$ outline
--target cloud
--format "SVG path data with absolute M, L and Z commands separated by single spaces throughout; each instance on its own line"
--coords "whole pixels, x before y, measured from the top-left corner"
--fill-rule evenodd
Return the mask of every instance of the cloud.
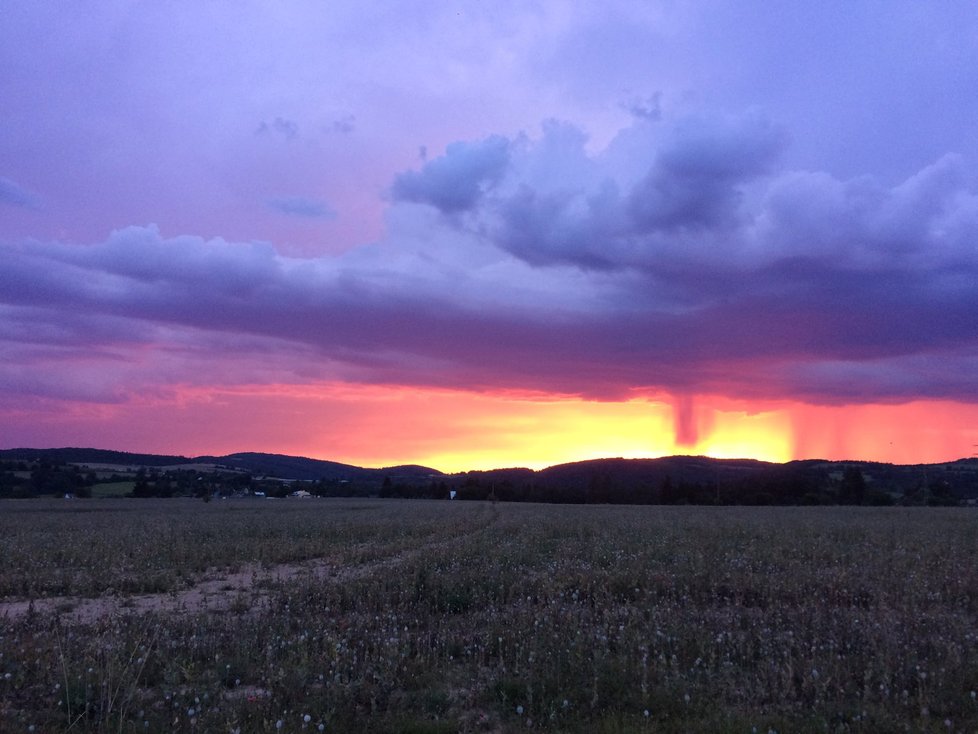
M 272 134 L 280 136 L 287 140 L 292 140 L 299 136 L 299 126 L 295 121 L 280 117 L 276 117 L 272 122 L 262 121 L 259 125 L 256 134 L 263 135 L 270 135 Z
M 347 134 L 354 132 L 356 125 L 356 119 L 354 115 L 350 114 L 346 114 L 332 122 L 329 127 L 329 130 L 334 133 Z
M 662 94 L 658 92 L 648 97 L 633 97 L 620 103 L 621 108 L 627 111 L 636 118 L 651 121 L 658 121 L 662 118 L 661 102 Z
M 599 269 L 631 266 L 653 258 L 659 260 L 678 250 L 710 252 L 738 226 L 743 200 L 753 183 L 772 169 L 784 144 L 784 134 L 761 116 L 749 115 L 712 119 L 686 118 L 661 127 L 642 119 L 618 136 L 600 156 L 587 153 L 587 136 L 573 125 L 549 120 L 540 139 L 531 143 L 522 137 L 507 142 L 499 139 L 471 145 L 455 144 L 441 157 L 427 162 L 421 170 L 400 175 L 394 184 L 395 198 L 429 204 L 447 215 L 465 211 L 471 215 L 460 224 L 491 233 L 496 244 L 532 264 L 568 264 Z
M 0 176 L 0 203 L 31 209 L 36 209 L 40 207 L 40 202 L 37 196 L 20 186 L 12 180 Z
M 69 389 L 80 360 L 89 379 L 77 383 L 91 395 L 115 395 L 98 374 L 125 386 L 241 381 L 325 379 L 477 389 L 539 390 L 611 399 L 640 394 L 717 394 L 745 398 L 799 398 L 816 403 L 908 400 L 929 397 L 978 402 L 978 250 L 978 202 L 962 158 L 946 155 L 895 186 L 866 176 L 843 181 L 827 173 L 782 169 L 777 160 L 785 139 L 775 125 L 749 115 L 715 120 L 635 121 L 603 150 L 588 151 L 584 134 L 567 124 L 547 123 L 540 135 L 461 142 L 394 180 L 386 238 L 335 257 L 284 257 L 270 245 L 186 236 L 165 238 L 156 227 L 128 227 L 91 246 L 30 242 L 0 244 L 3 382 L 25 390 Z M 684 431 L 691 436 L 692 408 L 679 397 Z
M 686 228 L 708 228 L 726 225 L 736 214 L 743 185 L 768 170 L 776 158 L 781 146 L 781 136 L 764 119 L 746 118 L 729 121 L 688 120 L 676 127 L 671 138 L 659 153 L 649 173 L 631 192 L 628 204 L 637 231 L 668 231 Z
M 332 219 L 336 217 L 336 212 L 323 201 L 298 197 L 275 198 L 268 202 L 269 207 L 284 214 L 297 217 L 317 219 Z
M 499 179 L 506 169 L 510 152 L 511 142 L 500 136 L 494 136 L 477 143 L 454 143 L 448 146 L 445 155 L 427 164 L 419 171 L 408 171 L 396 177 L 391 188 L 392 197 L 396 200 L 430 204 L 445 213 L 453 214 L 472 208 L 477 202 Z

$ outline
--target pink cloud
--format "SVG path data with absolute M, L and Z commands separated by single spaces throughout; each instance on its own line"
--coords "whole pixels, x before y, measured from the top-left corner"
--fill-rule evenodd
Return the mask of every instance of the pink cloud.
M 71 393 L 107 402 L 158 385 L 328 379 L 488 390 L 513 388 L 614 399 L 639 391 L 769 398 L 801 397 L 815 403 L 931 399 L 976 400 L 974 333 L 978 333 L 978 259 L 968 244 L 978 232 L 978 205 L 957 158 L 947 156 L 897 186 L 781 170 L 775 164 L 780 133 L 761 119 L 749 117 L 654 123 L 638 120 L 603 151 L 589 153 L 571 127 L 548 124 L 540 137 L 458 144 L 395 181 L 386 238 L 338 256 L 286 257 L 270 245 L 187 236 L 164 237 L 157 227 L 129 227 L 92 246 L 42 242 L 1 243 L 0 301 L 5 310 L 2 379 L 13 390 L 48 395 Z M 626 167 L 615 154 L 624 144 L 633 152 Z M 563 161 L 562 175 L 554 176 L 553 158 Z M 705 175 L 715 186 L 695 184 Z

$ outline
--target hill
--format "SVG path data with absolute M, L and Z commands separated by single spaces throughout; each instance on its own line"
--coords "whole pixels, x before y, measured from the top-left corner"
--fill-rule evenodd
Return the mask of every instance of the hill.
M 49 462 L 62 463 L 111 464 L 122 466 L 134 466 L 157 467 L 191 463 L 191 459 L 182 456 L 147 454 L 88 448 L 52 448 L 46 449 L 17 448 L 0 450 L 0 459 L 11 461 L 35 461 L 44 460 Z
M 441 475 L 439 471 L 431 468 L 416 466 L 397 466 L 377 469 L 360 467 L 337 462 L 285 455 L 250 452 L 244 452 L 221 456 L 207 456 L 195 457 L 194 462 L 213 463 L 235 469 L 243 470 L 253 474 L 286 479 L 314 481 L 320 480 L 331 481 L 362 481 L 388 477 L 394 480 L 415 480 Z
M 0 462 L 6 462 L 8 485 L 27 493 L 27 466 L 19 467 L 22 477 L 14 477 L 15 462 L 59 464 L 103 472 L 118 467 L 120 471 L 134 473 L 141 469 L 151 475 L 189 473 L 219 473 L 228 478 L 215 483 L 240 488 L 252 479 L 317 482 L 316 492 L 334 497 L 348 494 L 440 498 L 455 490 L 457 498 L 572 503 L 690 504 L 955 504 L 978 498 L 978 459 L 973 458 L 938 464 L 900 465 L 861 461 L 802 460 L 779 464 L 747 459 L 716 459 L 700 456 L 675 456 L 652 459 L 601 459 L 555 465 L 536 472 L 526 467 L 464 472 L 448 475 L 428 467 L 413 465 L 367 468 L 331 461 L 270 453 L 242 452 L 219 456 L 184 457 L 81 448 L 0 450 Z M 33 485 L 72 489 L 68 480 L 32 477 Z
M 169 455 L 141 454 L 90 448 L 62 448 L 42 449 L 18 448 L 0 450 L 0 460 L 33 462 L 43 460 L 54 463 L 66 463 L 82 465 L 115 465 L 121 467 L 169 468 L 196 465 L 212 465 L 219 468 L 282 479 L 312 481 L 357 481 L 382 480 L 389 476 L 393 481 L 418 480 L 441 475 L 440 470 L 414 465 L 386 467 L 378 469 L 361 467 L 330 461 L 276 454 L 244 452 L 220 456 L 205 455 L 192 457 Z
M 858 504 L 888 504 L 905 501 L 911 504 L 954 504 L 962 500 L 978 498 L 978 459 L 964 459 L 943 464 L 899 465 L 861 461 L 802 460 L 781 464 L 745 459 L 716 459 L 699 456 L 676 456 L 653 459 L 601 459 L 557 465 L 538 471 L 511 469 L 467 472 L 453 476 L 453 486 L 464 496 L 551 502 L 739 504 L 829 504 L 839 502 Z

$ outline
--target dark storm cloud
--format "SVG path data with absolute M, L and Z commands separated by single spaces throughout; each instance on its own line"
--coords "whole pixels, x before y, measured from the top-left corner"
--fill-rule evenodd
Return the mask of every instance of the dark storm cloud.
M 740 186 L 768 170 L 776 158 L 781 142 L 780 136 L 765 121 L 749 119 L 721 125 L 690 121 L 678 128 L 673 138 L 658 155 L 649 173 L 630 193 L 628 205 L 636 231 L 671 231 L 679 229 L 705 229 L 723 227 L 733 223 L 740 201 Z
M 567 132 L 551 125 L 540 144 L 526 153 L 524 167 L 530 172 L 539 167 L 560 171 L 561 166 L 546 160 L 558 137 L 565 171 L 548 181 L 534 182 L 520 178 L 524 171 L 514 170 L 512 186 L 499 186 L 486 200 L 484 210 L 501 246 L 531 263 L 563 263 L 605 269 L 657 262 L 661 266 L 676 252 L 717 248 L 716 255 L 741 223 L 744 189 L 772 168 L 783 142 L 783 135 L 763 119 L 749 117 L 727 120 L 687 120 L 666 131 L 643 123 L 634 126 L 640 140 L 631 142 L 628 166 L 637 167 L 633 177 L 622 177 L 616 161 L 591 160 L 584 151 L 585 137 L 571 138 Z M 578 158 L 578 165 L 565 165 Z M 689 260 L 688 251 L 680 259 Z
M 187 371 L 227 370 L 220 357 L 234 343 L 249 344 L 234 365 L 240 375 L 270 369 L 268 355 L 288 355 L 291 371 L 353 380 L 475 388 L 520 388 L 616 398 L 644 390 L 765 398 L 800 397 L 819 403 L 937 397 L 978 401 L 978 202 L 963 159 L 948 155 L 899 184 L 887 186 L 869 177 L 843 181 L 824 173 L 779 170 L 782 133 L 758 117 L 654 125 L 641 120 L 600 152 L 587 152 L 585 138 L 568 126 L 551 123 L 538 140 L 496 138 L 457 144 L 394 181 L 388 240 L 335 257 L 286 258 L 267 245 L 162 236 L 154 227 L 121 229 L 103 242 L 84 247 L 53 243 L 3 244 L 0 292 L 5 320 L 0 339 L 6 354 L 52 355 L 74 341 L 124 362 L 146 347 L 215 358 L 167 362 L 165 380 L 188 380 Z M 109 389 L 93 375 L 93 394 Z M 4 378 L 27 384 L 24 372 Z

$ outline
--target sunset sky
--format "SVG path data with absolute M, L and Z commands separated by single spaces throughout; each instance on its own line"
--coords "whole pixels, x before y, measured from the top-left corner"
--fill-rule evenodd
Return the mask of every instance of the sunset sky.
M 190 455 L 252 450 L 296 454 L 372 466 L 417 462 L 443 470 L 551 464 L 587 458 L 692 453 L 724 457 L 868 459 L 917 464 L 978 454 L 978 7 L 971 0 L 827 2 L 409 2 L 233 1 L 170 2 L 6 0 L 0 13 L 0 448 L 78 446 Z

